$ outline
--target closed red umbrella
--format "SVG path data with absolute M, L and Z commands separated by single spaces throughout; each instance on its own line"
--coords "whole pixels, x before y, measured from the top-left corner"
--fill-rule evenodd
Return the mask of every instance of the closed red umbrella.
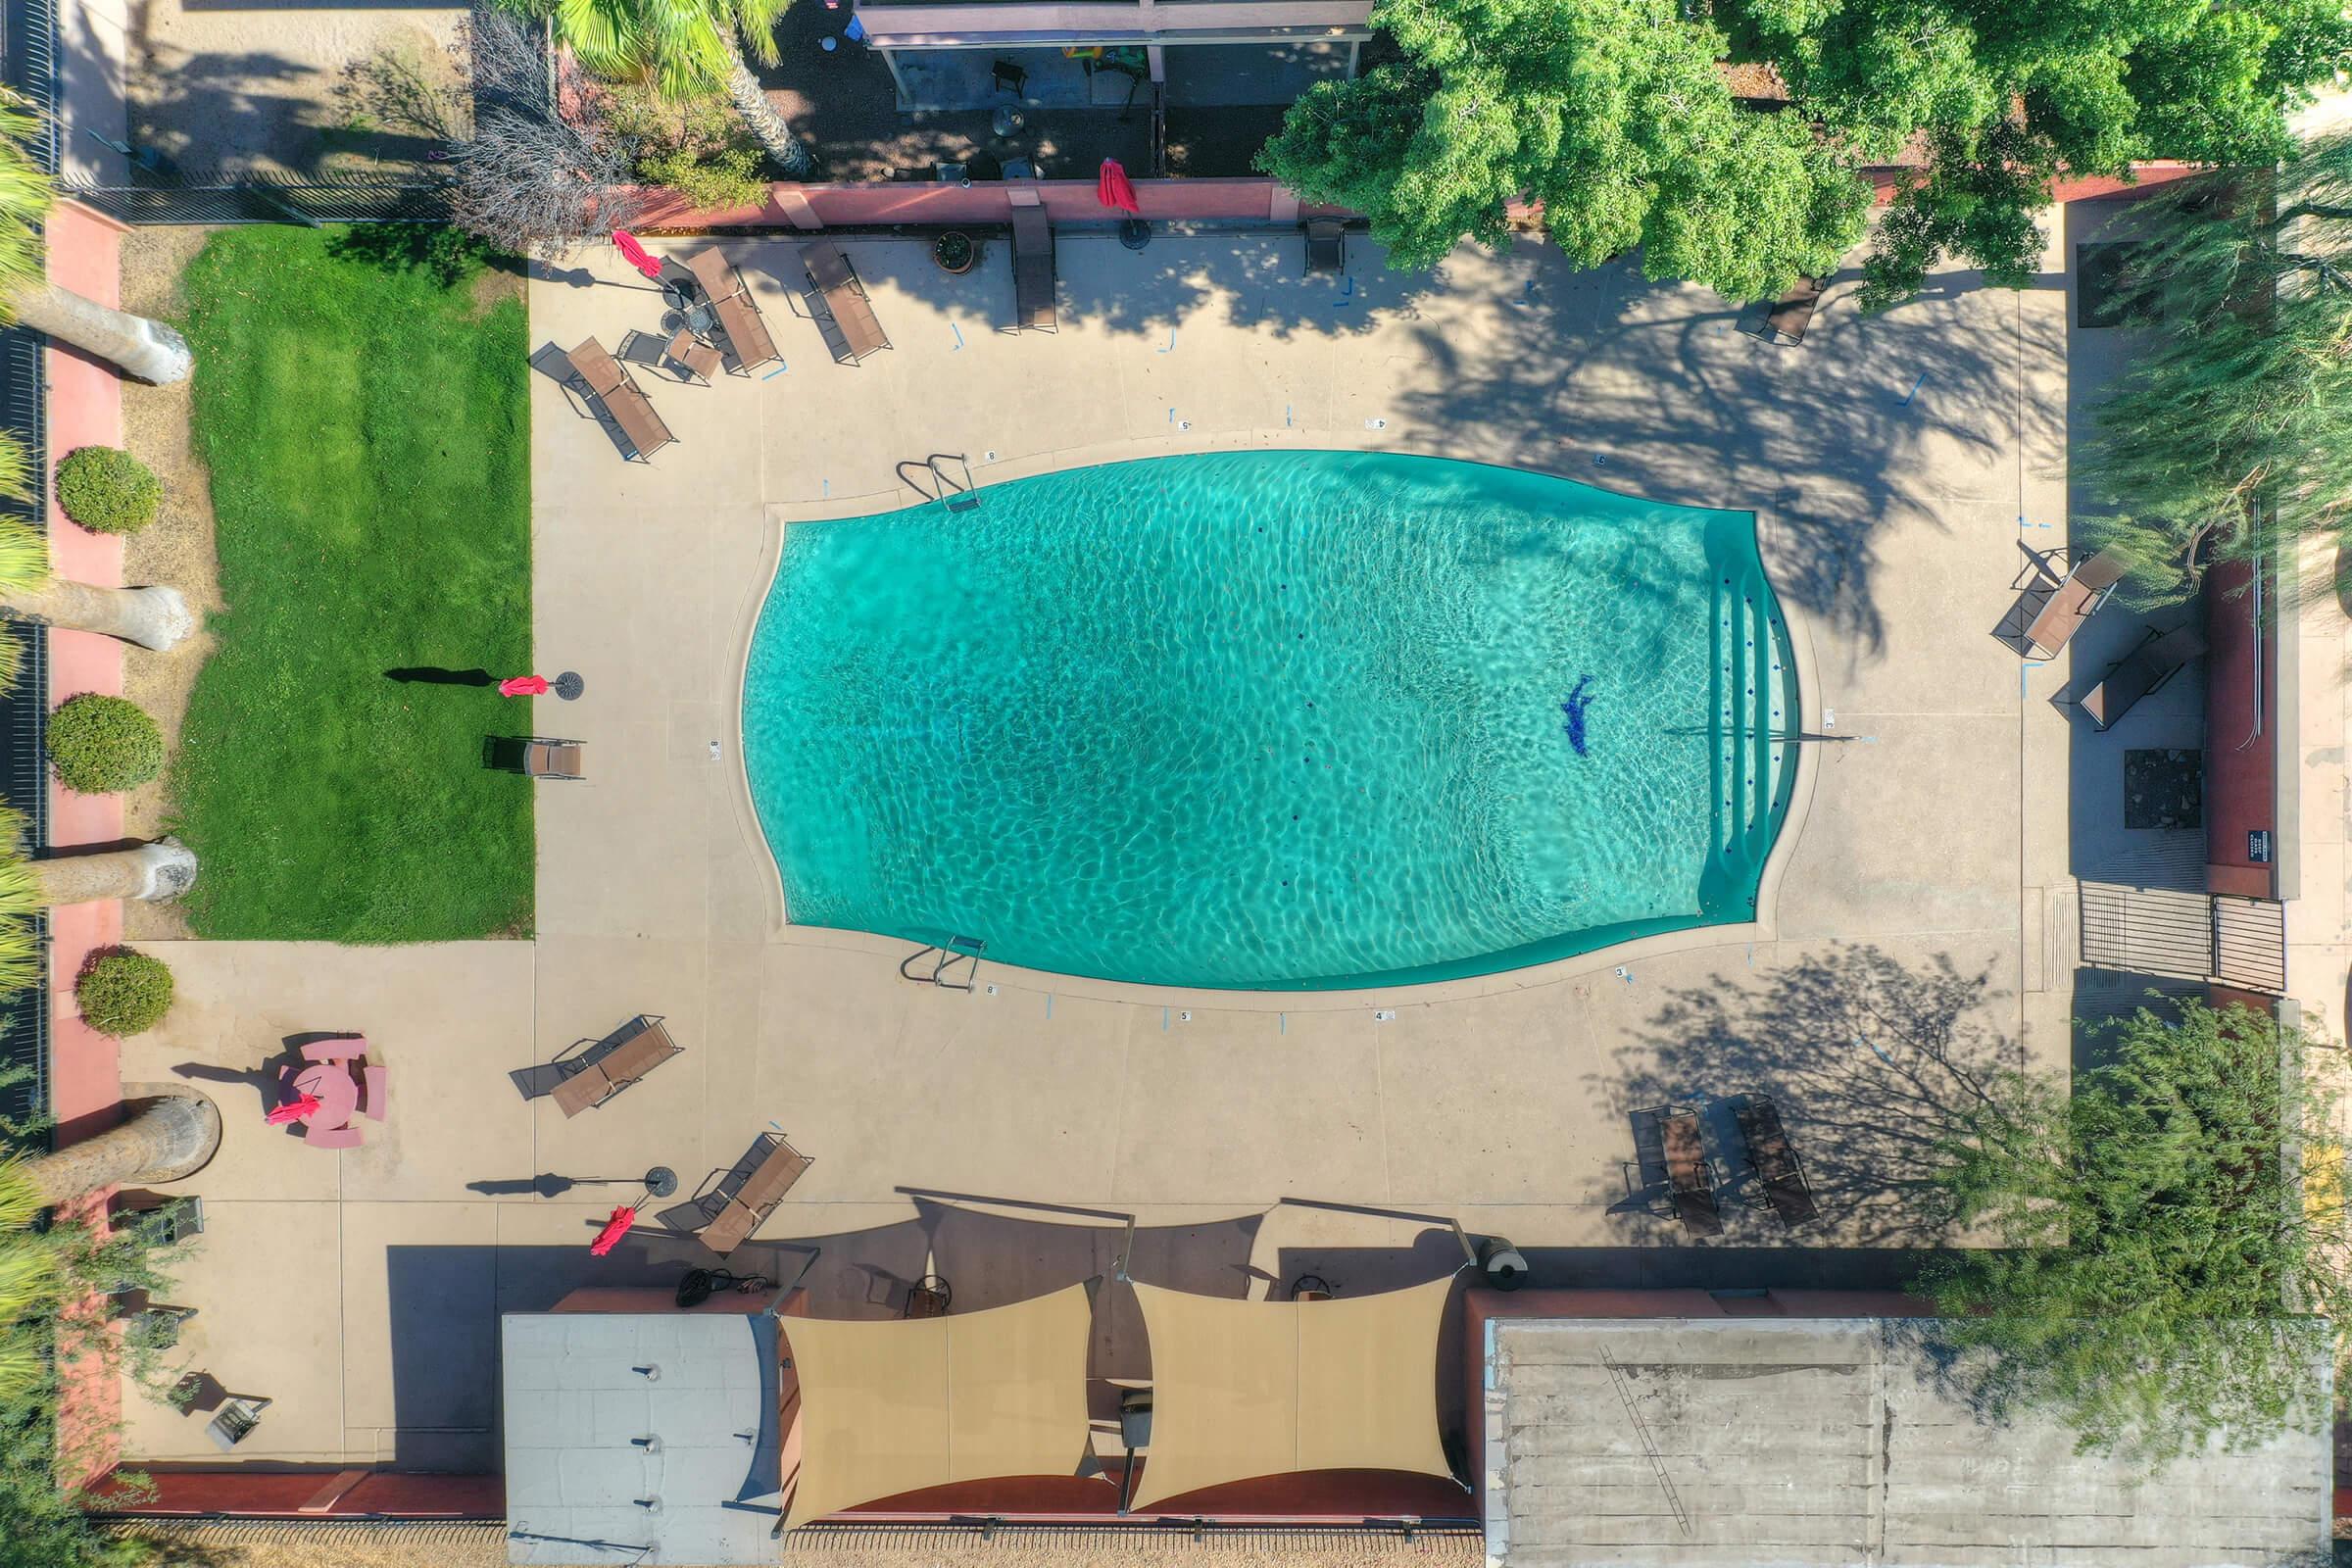
M 295 1098 L 270 1111 L 266 1118 L 267 1123 L 272 1125 L 282 1125 L 298 1120 L 307 1120 L 320 1109 L 320 1100 L 308 1094 L 298 1094 Z
M 546 678 L 533 674 L 512 677 L 501 681 L 498 688 L 501 695 L 507 697 L 539 696 L 547 694 L 551 684 Z
M 1132 214 L 1140 214 L 1140 204 L 1128 175 L 1119 161 L 1105 158 L 1102 162 L 1099 175 L 1098 198 L 1101 205 Z
M 611 236 L 625 260 L 649 279 L 660 280 L 663 268 L 663 263 L 647 251 L 635 237 L 626 231 L 615 229 Z
M 631 1205 L 623 1205 L 615 1208 L 593 1242 L 590 1250 L 593 1256 L 604 1256 L 610 1253 L 634 1225 L 637 1215 L 637 1209 Z

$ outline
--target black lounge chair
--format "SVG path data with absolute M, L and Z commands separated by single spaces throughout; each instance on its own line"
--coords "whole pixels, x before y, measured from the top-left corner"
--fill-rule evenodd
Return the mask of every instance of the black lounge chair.
M 1342 221 L 1331 220 L 1312 220 L 1303 224 L 1305 239 L 1305 266 L 1308 273 L 1325 272 L 1343 272 L 1345 269 L 1345 229 Z
M 1760 318 L 1741 325 L 1741 330 L 1766 342 L 1789 345 L 1801 344 L 1824 286 L 1818 279 L 1801 275 L 1790 288 L 1765 311 Z
M 1756 1175 L 1767 1203 L 1786 1225 L 1796 1226 L 1817 1217 L 1818 1209 L 1803 1169 L 1788 1137 L 1775 1102 L 1766 1097 L 1751 1097 L 1735 1112 L 1747 1152 L 1747 1162 Z
M 2078 706 L 2089 716 L 2095 728 L 2103 731 L 2113 726 L 2140 701 L 2163 687 L 2190 662 L 2206 652 L 2202 632 L 2193 622 L 2161 634 L 2152 627 L 2143 641 L 2114 666 L 2079 700 Z

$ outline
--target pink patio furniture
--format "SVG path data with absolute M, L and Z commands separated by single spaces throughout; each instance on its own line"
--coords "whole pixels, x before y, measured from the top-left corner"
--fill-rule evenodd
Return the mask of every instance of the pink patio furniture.
M 314 1123 L 306 1134 L 306 1143 L 316 1147 L 337 1150 L 361 1147 L 363 1139 L 359 1128 L 347 1126 L 330 1128 Z
M 300 1049 L 304 1060 L 316 1063 L 346 1061 L 367 1054 L 368 1042 L 365 1036 L 354 1035 L 326 1039 L 306 1044 Z
M 388 1071 L 381 1065 L 370 1063 L 364 1067 L 362 1096 L 360 1102 L 360 1112 L 379 1122 L 384 1121 L 388 1101 Z

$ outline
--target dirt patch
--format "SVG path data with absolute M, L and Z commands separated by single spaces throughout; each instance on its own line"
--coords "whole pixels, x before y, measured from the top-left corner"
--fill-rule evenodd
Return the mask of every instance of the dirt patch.
M 167 584 L 180 589 L 201 629 L 167 654 L 130 648 L 124 662 L 125 694 L 155 716 L 170 746 L 175 747 L 197 674 L 214 647 L 208 619 L 220 606 L 209 475 L 190 443 L 191 382 L 155 388 L 123 382 L 124 442 L 162 480 L 163 500 L 156 521 L 125 540 L 124 580 L 129 585 Z M 216 232 L 205 228 L 150 227 L 133 230 L 122 244 L 122 306 L 141 315 L 175 320 L 184 307 L 178 291 L 181 271 Z M 132 903 L 125 907 L 125 935 L 133 939 L 164 940 L 192 936 L 176 906 Z M 164 833 L 168 808 L 161 780 L 125 796 L 125 833 L 134 838 L 151 839 Z
M 410 171 L 425 166 L 452 140 L 469 134 L 470 100 L 460 41 L 464 9 L 219 7 L 169 0 L 134 0 L 129 12 L 129 104 L 133 142 L 164 157 L 171 172 L 189 183 L 217 183 L 244 174 L 303 179 Z

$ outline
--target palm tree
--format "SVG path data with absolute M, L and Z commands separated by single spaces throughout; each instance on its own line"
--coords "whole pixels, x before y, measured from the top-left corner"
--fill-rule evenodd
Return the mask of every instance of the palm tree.
M 666 98 L 680 99 L 722 88 L 779 169 L 791 178 L 805 177 L 811 169 L 811 156 L 768 99 L 744 57 L 743 44 L 761 65 L 773 65 L 778 58 L 773 29 L 791 0 L 558 0 L 553 15 L 557 31 L 591 72 L 610 77 L 645 77 Z
M 124 1102 L 125 1120 L 104 1132 L 46 1154 L 26 1158 L 21 1168 L 42 1206 L 56 1206 L 110 1187 L 160 1183 L 182 1178 L 201 1166 L 218 1148 L 221 1125 L 218 1109 L 210 1098 L 190 1088 L 175 1086 Z
M 25 144 L 42 123 L 37 111 L 19 95 L 0 89 L 0 322 L 12 320 L 111 363 L 134 378 L 158 385 L 183 380 L 192 370 L 192 357 L 181 335 L 166 324 L 103 305 L 47 280 L 44 243 L 38 225 L 54 202 L 54 185 Z
M 158 652 L 171 649 L 194 628 L 194 619 L 177 589 L 159 585 L 115 589 L 52 576 L 45 542 L 27 521 L 0 514 L 0 618 L 112 636 Z M 12 438 L 0 431 L 0 498 L 24 499 L 25 492 L 23 451 Z M 0 688 L 12 682 L 17 650 L 12 640 L 0 645 Z
M 127 849 L 60 856 L 44 859 L 0 861 L 0 909 L 8 909 L 26 898 L 38 908 L 108 900 L 167 901 L 186 891 L 196 880 L 199 865 L 195 854 L 172 836 Z

